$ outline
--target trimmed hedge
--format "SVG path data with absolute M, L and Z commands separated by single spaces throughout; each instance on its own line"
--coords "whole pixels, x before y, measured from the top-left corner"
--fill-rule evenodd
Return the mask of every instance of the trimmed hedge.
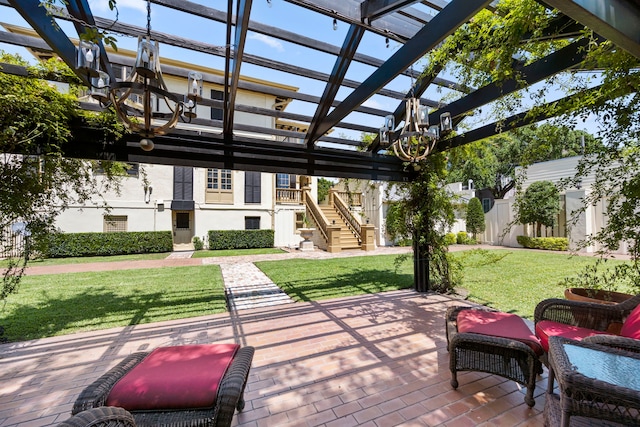
M 97 233 L 61 233 L 50 236 L 46 257 L 51 258 L 95 256 L 103 256 L 146 253 L 153 253 L 172 252 L 173 246 L 172 231 L 158 231 L 154 232 L 119 232 Z
M 568 238 L 552 237 L 539 237 L 517 236 L 517 242 L 522 246 L 526 248 L 540 249 L 544 250 L 563 251 L 567 251 L 569 248 Z
M 266 229 L 258 230 L 210 230 L 208 234 L 209 250 L 262 248 L 270 248 L 274 247 L 274 230 Z

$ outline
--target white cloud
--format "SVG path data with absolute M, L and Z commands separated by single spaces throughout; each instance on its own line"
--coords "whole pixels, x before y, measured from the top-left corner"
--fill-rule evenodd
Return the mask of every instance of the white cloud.
M 117 0 L 116 6 L 121 13 L 124 8 L 131 9 L 142 12 L 146 14 L 147 10 L 146 3 L 142 0 Z M 89 0 L 89 4 L 92 11 L 95 14 L 111 12 L 108 5 L 108 0 Z
M 265 35 L 261 34 L 253 34 L 248 37 L 251 39 L 253 39 L 263 43 L 272 48 L 280 52 L 284 52 L 284 48 L 281 42 L 275 39 Z

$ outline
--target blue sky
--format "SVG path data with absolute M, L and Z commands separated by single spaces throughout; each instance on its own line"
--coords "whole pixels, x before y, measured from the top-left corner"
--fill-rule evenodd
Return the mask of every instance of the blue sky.
M 250 19 L 338 46 L 342 45 L 349 25 L 339 20 L 337 30 L 333 29 L 332 19 L 280 0 L 254 0 Z M 244 53 L 260 56 L 330 74 L 336 57 L 249 31 Z M 224 46 L 226 42 L 225 26 L 208 20 L 188 15 L 153 4 L 151 25 L 153 30 L 168 33 L 218 46 Z M 325 86 L 324 82 L 251 65 L 245 63 L 240 73 L 244 75 L 299 87 L 301 92 L 321 96 Z M 219 69 L 224 69 L 224 59 L 166 45 L 160 45 L 160 58 L 167 57 Z M 388 48 L 384 36 L 366 33 L 357 52 L 384 59 L 388 58 L 399 48 L 399 44 L 390 39 Z M 117 0 L 120 21 L 142 27 L 146 27 L 146 0 Z M 365 105 L 389 111 L 394 111 L 400 101 L 376 95 L 366 101 Z M 110 19 L 116 19 L 115 13 L 109 9 L 107 0 L 88 0 L 94 15 Z M 373 67 L 353 62 L 348 71 L 347 78 L 362 81 L 374 71 Z M 378 127 L 382 125 L 381 118 L 353 112 L 344 121 Z M 28 27 L 27 23 L 11 8 L 3 7 L 1 21 Z M 313 115 L 316 106 L 295 100 L 287 108 L 288 112 Z M 406 92 L 413 82 L 407 77 L 399 76 L 385 87 L 401 92 Z M 115 34 L 118 47 L 135 50 L 138 39 Z M 449 91 L 433 87 L 423 96 L 437 101 L 448 98 Z M 195 2 L 221 10 L 226 10 L 227 0 L 207 1 L 199 0 Z M 359 140 L 360 132 L 337 129 L 335 135 L 342 135 Z M 29 58 L 23 49 L 1 44 L 0 49 L 10 52 L 15 52 Z M 76 37 L 75 29 L 68 23 L 60 23 L 63 29 L 70 37 Z M 579 127 L 594 132 L 596 127 L 591 120 Z M 341 100 L 348 95 L 351 89 L 341 89 L 337 97 Z M 559 97 L 559 93 L 549 96 Z

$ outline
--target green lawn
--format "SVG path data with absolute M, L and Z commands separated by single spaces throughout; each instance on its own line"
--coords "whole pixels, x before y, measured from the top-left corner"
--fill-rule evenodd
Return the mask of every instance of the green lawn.
M 505 256 L 497 262 L 483 265 L 481 257 L 472 253 L 458 252 L 453 255 L 464 261 L 464 281 L 463 286 L 469 293 L 469 300 L 504 311 L 515 313 L 523 317 L 532 319 L 536 304 L 543 299 L 552 298 L 564 298 L 564 286 L 560 284 L 563 278 L 575 275 L 587 265 L 595 262 L 595 258 L 588 256 L 572 256 L 562 253 L 539 251 L 513 250 L 504 249 L 487 251 L 494 256 Z M 612 260 L 611 265 L 617 262 Z
M 297 301 L 310 301 L 362 294 L 409 288 L 413 285 L 413 268 L 410 260 L 404 263 L 396 273 L 394 265 L 395 256 L 382 255 L 380 256 L 370 256 L 339 258 L 321 260 L 295 259 L 279 261 L 264 261 L 254 263 L 293 299 Z
M 25 276 L 22 280 L 18 293 L 10 296 L 5 307 L 0 313 L 0 323 L 5 329 L 5 339 L 16 341 L 68 334 L 73 332 L 94 330 L 206 315 L 226 311 L 224 289 L 219 265 L 206 266 L 165 268 L 33 276 Z
M 222 257 L 223 256 L 241 256 L 250 255 L 271 254 L 275 254 L 286 253 L 283 250 L 275 248 L 255 248 L 253 249 L 240 249 L 218 250 L 203 250 L 194 252 L 192 258 Z
M 10 296 L 0 314 L 0 325 L 6 327 L 5 338 L 15 341 L 93 330 L 225 312 L 224 288 L 219 266 L 214 265 L 203 266 L 32 276 L 24 277 L 17 293 Z M 562 253 L 514 250 L 492 250 L 485 252 L 500 260 L 489 263 L 475 251 L 454 253 L 464 264 L 464 287 L 469 293 L 470 300 L 531 318 L 536 304 L 543 299 L 563 296 L 564 287 L 558 284 L 563 278 L 578 273 L 586 264 L 596 262 L 593 257 L 572 257 Z M 257 266 L 296 301 L 310 301 L 413 287 L 413 266 L 410 258 L 395 269 L 395 255 L 338 258 L 322 260 L 296 259 L 256 262 Z
M 60 265 L 84 263 L 104 262 L 123 261 L 148 260 L 164 259 L 171 253 L 151 253 L 149 254 L 117 255 L 109 256 L 72 257 L 68 258 L 57 258 L 37 259 L 29 261 L 29 266 L 39 266 Z

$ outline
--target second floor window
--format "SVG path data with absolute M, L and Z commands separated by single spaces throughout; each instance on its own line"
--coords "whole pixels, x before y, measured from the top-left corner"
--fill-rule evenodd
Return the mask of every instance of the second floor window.
M 276 188 L 290 188 L 290 176 L 291 175 L 287 174 L 278 173 L 276 176 Z
M 206 190 L 205 199 L 206 203 L 216 203 L 233 204 L 233 177 L 231 169 L 220 169 L 214 168 L 212 169 L 207 169 L 206 186 Z
M 222 120 L 223 118 L 223 109 L 219 108 L 212 107 L 211 110 L 211 120 Z M 211 99 L 214 100 L 223 100 L 223 92 L 218 90 L 212 89 L 211 90 Z
M 231 169 L 207 169 L 207 189 L 214 190 L 232 190 Z

